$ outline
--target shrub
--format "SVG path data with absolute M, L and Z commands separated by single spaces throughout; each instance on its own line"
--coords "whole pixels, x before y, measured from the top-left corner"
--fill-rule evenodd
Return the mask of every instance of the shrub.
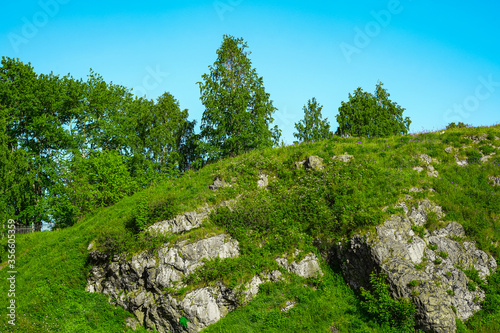
M 385 282 L 386 278 L 386 274 L 382 272 L 379 274 L 374 273 L 370 274 L 370 283 L 373 290 L 373 293 L 361 287 L 361 294 L 365 300 L 361 303 L 369 313 L 375 316 L 376 319 L 382 324 L 387 324 L 392 327 L 398 329 L 399 332 L 414 332 L 416 308 L 414 304 L 409 300 L 405 298 L 405 299 L 396 300 L 391 297 L 388 290 L 389 286 Z
M 483 145 L 479 148 L 480 150 L 484 155 L 488 155 L 495 152 L 495 150 L 492 146 L 488 145 Z
M 467 158 L 467 162 L 470 164 L 476 164 L 480 163 L 482 155 L 480 152 L 474 149 L 470 149 L 466 151 Z
M 467 124 L 462 123 L 464 122 L 458 122 L 460 123 L 456 124 L 453 122 L 449 123 L 446 127 L 447 131 L 449 129 L 462 128 L 466 128 L 471 126 Z

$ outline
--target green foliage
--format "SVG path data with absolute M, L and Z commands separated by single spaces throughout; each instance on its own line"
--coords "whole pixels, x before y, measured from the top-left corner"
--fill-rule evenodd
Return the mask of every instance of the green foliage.
M 366 137 L 387 137 L 391 135 L 403 134 L 407 134 L 411 120 L 407 117 L 403 119 L 403 113 L 405 109 L 393 102 L 389 98 L 390 94 L 382 87 L 384 83 L 378 82 L 376 86 L 376 90 L 374 95 L 364 92 L 361 88 L 357 88 L 353 95 L 349 94 L 349 101 L 340 103 L 339 113 L 336 117 L 339 126 L 335 134 L 343 137 L 347 136 Z
M 406 299 L 394 300 L 389 293 L 389 286 L 385 283 L 386 276 L 383 272 L 379 274 L 374 273 L 370 274 L 370 283 L 373 291 L 371 292 L 361 287 L 361 294 L 365 300 L 362 303 L 366 310 L 376 318 L 381 324 L 386 324 L 400 332 L 414 332 L 416 308 L 414 304 L 410 300 Z
M 448 253 L 447 253 L 443 251 L 438 251 L 437 254 L 438 255 L 444 259 L 446 259 L 448 257 Z
M 469 281 L 467 284 L 468 290 L 471 291 L 475 291 L 477 288 L 477 284 L 473 281 Z
M 428 248 L 432 250 L 436 250 L 438 247 L 438 245 L 436 244 L 430 244 L 429 243 Z
M 411 288 L 415 287 L 419 285 L 419 281 L 417 280 L 413 280 L 409 282 L 408 285 Z
M 412 229 L 420 238 L 424 238 L 426 229 L 425 228 L 424 226 L 420 226 L 414 225 L 413 224 Z
M 321 140 L 331 138 L 332 134 L 330 131 L 330 124 L 328 123 L 328 119 L 322 119 L 321 111 L 323 106 L 317 103 L 316 99 L 313 96 L 312 100 L 308 100 L 307 105 L 303 107 L 304 114 L 304 118 L 295 124 L 295 128 L 298 132 L 293 134 L 298 140 L 306 142 L 312 141 L 312 142 Z
M 460 129 L 470 127 L 470 125 L 466 124 L 462 123 L 464 122 L 460 122 L 457 124 L 456 125 L 453 121 L 446 126 L 447 131 L 449 129 Z
M 470 164 L 477 164 L 481 162 L 481 160 L 482 154 L 478 151 L 474 149 L 468 149 L 467 151 L 466 149 L 467 161 Z
M 490 145 L 489 145 L 486 144 L 479 147 L 480 151 L 485 155 L 488 155 L 493 153 L 496 152 L 495 148 Z
M 179 322 L 183 327 L 187 328 L 187 324 L 189 321 L 186 317 L 182 316 L 179 320 Z
M 209 66 L 210 74 L 202 74 L 203 82 L 198 82 L 201 95 L 200 99 L 205 108 L 202 119 L 201 128 L 201 137 L 203 141 L 200 146 L 201 154 L 211 162 L 227 156 L 235 156 L 252 149 L 269 147 L 279 142 L 280 132 L 276 126 L 272 129 L 268 128 L 273 121 L 272 115 L 276 109 L 273 105 L 269 94 L 264 90 L 263 80 L 251 66 L 251 62 L 246 51 L 247 43 L 241 38 L 224 35 L 222 45 L 217 51 L 217 59 L 212 66 Z

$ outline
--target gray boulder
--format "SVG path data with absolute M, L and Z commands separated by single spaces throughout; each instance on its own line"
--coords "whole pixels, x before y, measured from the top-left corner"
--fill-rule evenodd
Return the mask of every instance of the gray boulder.
M 476 269 L 483 278 L 496 270 L 496 262 L 493 257 L 476 248 L 473 242 L 457 241 L 457 237 L 463 237 L 465 233 L 461 225 L 454 222 L 430 233 L 426 230 L 421 236 L 414 232 L 412 227 L 422 227 L 425 223 L 429 212 L 434 211 L 439 218 L 443 216 L 441 208 L 428 200 L 418 202 L 418 208 L 406 209 L 404 216 L 394 215 L 376 228 L 375 232 L 356 235 L 347 242 L 339 243 L 335 248 L 337 257 L 341 262 L 344 277 L 353 288 L 369 288 L 369 275 L 373 272 L 386 272 L 392 296 L 396 298 L 408 297 L 417 305 L 417 325 L 425 331 L 452 332 L 456 331 L 456 317 L 464 321 L 480 308 L 480 301 L 484 299 L 485 293 L 478 288 L 474 292 L 468 289 L 469 280 L 462 270 Z M 413 287 L 409 285 L 411 281 L 417 281 L 419 285 Z
M 352 155 L 347 154 L 349 153 L 343 152 L 345 153 L 337 156 L 332 157 L 332 159 L 336 159 L 343 162 L 348 162 L 353 159 L 354 159 L 354 156 Z
M 295 168 L 300 169 L 304 167 L 305 169 L 320 170 L 324 169 L 323 159 L 317 156 L 310 156 L 305 159 L 301 161 L 297 162 L 295 162 Z
M 159 249 L 157 253 L 143 252 L 138 254 L 127 260 L 125 256 L 114 256 L 110 258 L 94 250 L 89 255 L 90 262 L 94 265 L 89 274 L 86 290 L 90 292 L 98 292 L 109 296 L 110 301 L 134 313 L 139 323 L 150 329 L 154 329 L 160 332 L 196 332 L 217 321 L 231 311 L 239 304 L 242 292 L 230 289 L 221 284 L 192 290 L 181 299 L 172 296 L 171 291 L 183 287 L 182 278 L 203 264 L 203 259 L 235 257 L 239 255 L 238 242 L 224 234 L 220 234 L 193 242 L 183 241 L 171 246 L 165 246 Z M 189 319 L 186 328 L 180 322 L 181 316 Z M 254 297 L 249 293 L 247 298 Z
M 286 258 L 280 257 L 275 259 L 278 264 L 286 269 L 291 273 L 296 274 L 305 278 L 322 276 L 323 274 L 320 267 L 318 259 L 314 253 L 308 253 L 302 260 L 298 261 L 292 261 L 290 264 Z M 299 253 L 298 249 L 294 254 L 295 258 Z

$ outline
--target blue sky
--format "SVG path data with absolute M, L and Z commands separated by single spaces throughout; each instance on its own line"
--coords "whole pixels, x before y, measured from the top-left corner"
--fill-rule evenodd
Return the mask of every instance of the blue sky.
M 132 88 L 139 95 L 154 99 L 166 91 L 171 92 L 199 125 L 204 108 L 199 99 L 198 81 L 216 59 L 216 50 L 221 46 L 223 33 L 244 38 L 248 43 L 252 62 L 278 110 L 274 116 L 275 122 L 283 132 L 283 141 L 293 143 L 294 124 L 303 118 L 302 107 L 314 96 L 323 106 L 323 116 L 329 119 L 334 131 L 337 126 L 335 116 L 342 101 L 359 86 L 372 93 L 378 80 L 382 81 L 394 101 L 406 109 L 404 114 L 412 120 L 410 132 L 428 131 L 444 128 L 448 123 L 460 121 L 477 126 L 500 124 L 500 3 L 496 1 L 479 1 L 473 2 L 408 0 L 338 2 L 332 1 L 262 1 L 240 0 L 198 1 L 98 1 L 56 0 L 4 2 L 0 16 L 0 55 L 18 58 L 33 65 L 37 73 L 70 74 L 77 78 L 86 77 L 91 67 L 106 80 Z

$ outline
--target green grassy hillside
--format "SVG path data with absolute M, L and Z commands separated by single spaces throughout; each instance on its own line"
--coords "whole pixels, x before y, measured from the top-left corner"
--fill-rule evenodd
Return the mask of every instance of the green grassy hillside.
M 209 261 L 186 280 L 195 286 L 221 281 L 231 286 L 247 281 L 256 273 L 277 268 L 275 256 L 294 252 L 297 248 L 324 254 L 330 244 L 359 230 L 372 228 L 400 209 L 392 207 L 414 186 L 424 191 L 411 193 L 414 198 L 429 198 L 442 207 L 446 215 L 445 221 L 457 221 L 464 226 L 468 238 L 476 241 L 479 248 L 500 259 L 500 186 L 493 186 L 489 177 L 500 177 L 500 125 L 489 127 L 457 129 L 377 139 L 355 138 L 336 138 L 332 140 L 253 152 L 206 166 L 197 172 L 189 171 L 177 179 L 168 181 L 125 199 L 111 207 L 93 212 L 72 227 L 62 230 L 16 236 L 15 259 L 15 297 L 9 297 L 8 243 L 6 238 L 1 240 L 0 301 L 1 313 L 0 332 L 126 332 L 125 319 L 132 314 L 108 303 L 105 295 L 85 293 L 87 274 L 90 268 L 87 262 L 89 244 L 93 242 L 97 249 L 114 253 L 134 253 L 186 238 L 196 239 L 214 233 L 226 232 L 239 241 L 241 254 L 238 258 Z M 284 282 L 262 285 L 258 296 L 249 304 L 229 314 L 205 332 L 328 332 L 333 325 L 340 332 L 382 332 L 391 330 L 363 310 L 360 296 L 348 288 L 335 264 L 323 262 L 324 277 L 320 280 L 292 277 Z M 223 200 L 236 199 L 233 209 L 220 208 L 203 227 L 176 236 L 152 237 L 140 232 L 147 225 L 205 205 L 215 206 Z M 493 274 L 485 288 L 487 295 L 482 310 L 466 323 L 457 325 L 460 332 L 500 332 L 500 274 Z M 417 172 L 412 167 L 423 166 L 419 154 L 425 154 L 440 161 L 434 165 L 439 177 L 429 177 L 425 171 Z M 296 162 L 313 155 L 321 157 L 325 166 L 320 172 L 295 167 Z M 15 299 L 15 326 L 10 325 L 5 313 L 11 299 Z M 207 189 L 217 176 L 230 185 L 214 191 Z M 260 174 L 267 174 L 269 181 L 268 190 L 259 189 L 257 184 Z M 331 158 L 345 152 L 355 157 L 349 164 Z M 295 300 L 297 304 L 290 312 L 280 312 L 288 300 Z M 465 167 L 457 165 L 455 156 L 469 163 Z M 448 147 L 454 147 L 451 153 L 444 151 Z

